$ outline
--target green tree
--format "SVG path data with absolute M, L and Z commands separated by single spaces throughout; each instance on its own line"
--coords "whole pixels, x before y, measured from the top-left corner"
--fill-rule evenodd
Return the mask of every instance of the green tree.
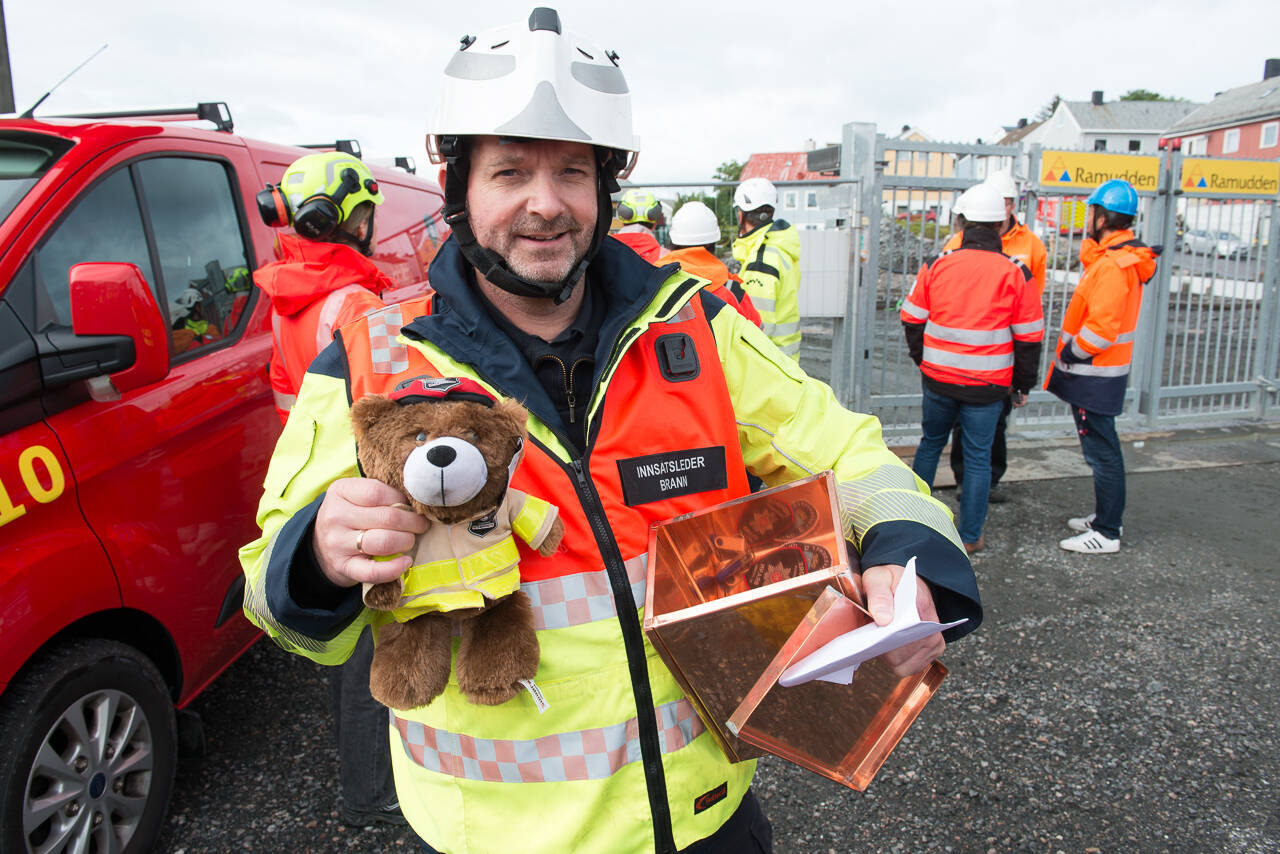
M 1060 95 L 1055 93 L 1051 100 L 1042 107 L 1038 112 L 1035 117 L 1037 121 L 1044 121 L 1051 117 L 1062 99 Z
M 722 233 L 722 239 L 727 247 L 737 235 L 737 220 L 733 210 L 733 187 L 721 187 L 716 189 L 714 199 L 703 199 L 716 213 Z M 712 175 L 714 180 L 724 182 L 740 182 L 745 163 L 734 160 L 729 160 L 720 164 Z
M 1119 101 L 1176 101 L 1185 100 L 1180 98 L 1163 96 L 1158 93 L 1148 90 L 1140 88 L 1136 89 L 1132 89 L 1120 96 Z

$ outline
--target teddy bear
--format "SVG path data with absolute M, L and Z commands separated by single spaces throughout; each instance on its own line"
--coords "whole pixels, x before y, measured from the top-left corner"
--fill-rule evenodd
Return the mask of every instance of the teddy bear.
M 527 411 L 513 399 L 498 400 L 471 379 L 422 377 L 401 383 L 390 395 L 367 395 L 354 402 L 351 412 L 359 462 L 365 476 L 383 481 L 405 494 L 412 509 L 429 520 L 429 528 L 415 540 L 410 568 L 396 580 L 363 587 L 363 601 L 369 609 L 390 613 L 393 619 L 378 626 L 370 677 L 371 695 L 391 708 L 408 709 L 428 704 L 445 689 L 451 669 L 452 637 L 458 632 L 457 680 L 460 690 L 473 703 L 496 706 L 513 698 L 536 673 L 539 657 L 531 600 L 519 587 L 518 551 L 512 531 L 544 556 L 552 555 L 565 535 L 556 506 L 509 487 L 527 438 Z

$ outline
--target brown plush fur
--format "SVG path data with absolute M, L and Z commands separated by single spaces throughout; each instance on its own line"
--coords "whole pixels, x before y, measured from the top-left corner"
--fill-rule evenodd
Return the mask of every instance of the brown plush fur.
M 520 679 L 534 679 L 540 655 L 528 594 L 517 591 L 481 608 L 426 614 L 405 623 L 390 623 L 380 629 L 371 668 L 370 689 L 374 697 L 390 707 L 405 709 L 427 704 L 445 689 L 450 671 L 451 640 L 455 623 L 462 628 L 457 667 L 459 687 L 472 703 L 498 705 L 520 693 Z M 363 475 L 378 479 L 404 492 L 403 467 L 408 455 L 420 444 L 419 433 L 429 441 L 444 436 L 460 437 L 480 449 L 489 473 L 488 481 L 471 502 L 448 508 L 428 506 L 405 494 L 413 509 L 433 522 L 451 524 L 480 515 L 500 505 L 507 488 L 507 471 L 520 439 L 525 439 L 527 413 L 515 400 L 501 400 L 493 408 L 466 400 L 401 405 L 381 395 L 369 395 L 355 402 L 351 414 Z M 372 587 L 364 596 L 368 607 L 391 611 L 399 604 L 403 584 L 399 579 Z M 558 517 L 538 551 L 545 556 L 553 554 L 563 538 L 564 525 Z

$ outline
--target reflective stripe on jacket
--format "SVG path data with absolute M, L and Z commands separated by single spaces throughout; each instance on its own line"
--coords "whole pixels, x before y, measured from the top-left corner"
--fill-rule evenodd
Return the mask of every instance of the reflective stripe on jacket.
M 734 240 L 733 255 L 742 265 L 740 272 L 743 288 L 760 314 L 762 331 L 787 355 L 798 361 L 801 339 L 798 297 L 800 282 L 800 242 L 797 229 L 784 220 L 776 220 Z
M 1142 297 L 1142 287 L 1156 272 L 1156 256 L 1153 250 L 1134 238 L 1132 231 L 1124 230 L 1110 235 L 1100 244 L 1090 238 L 1082 241 L 1080 256 L 1085 269 L 1064 314 L 1060 336 L 1045 387 L 1067 403 L 1101 414 L 1118 415 L 1122 413 Z
M 377 294 L 395 285 L 371 261 L 352 248 L 342 244 L 306 240 L 291 234 L 279 234 L 278 239 L 281 259 L 254 271 L 254 280 L 271 300 L 273 341 L 270 377 L 278 413 L 283 421 L 287 418 L 307 368 L 314 357 L 329 344 L 334 329 L 384 304 Z
M 709 280 L 708 290 L 717 295 L 758 327 L 762 327 L 762 320 L 751 299 L 745 292 L 740 278 L 730 273 L 726 265 L 704 247 L 698 246 L 674 250 L 662 257 L 660 263 L 679 263 L 685 272 Z
M 1027 266 L 1030 270 L 1040 293 L 1043 294 L 1046 284 L 1047 252 L 1041 239 L 1028 228 L 1015 219 L 1013 227 L 1001 235 L 1001 244 L 1003 253 Z M 961 232 L 954 232 L 943 247 L 944 252 L 960 248 Z
M 912 357 L 927 377 L 949 386 L 992 387 L 991 400 L 1002 396 L 1000 389 L 1016 388 L 1022 391 L 1034 386 L 1044 326 L 1041 302 L 1028 267 L 999 252 L 995 233 L 988 228 L 967 229 L 960 249 L 949 252 L 921 270 L 900 311 Z
M 747 470 L 772 486 L 831 468 L 836 475 L 844 532 L 868 563 L 902 563 L 916 553 L 938 596 L 940 619 L 980 618 L 976 586 L 947 511 L 883 443 L 876 419 L 839 408 L 829 388 L 807 377 L 752 325 L 672 264 L 658 270 L 607 240 L 587 274 L 611 300 L 597 351 L 601 355 L 587 413 L 588 447 L 579 459 L 560 436 L 559 417 L 527 364 L 496 344 L 500 333 L 469 286 L 457 244 L 448 240 L 432 265 L 433 311 L 398 330 L 390 309 L 345 326 L 308 375 L 270 466 L 258 518 L 264 536 L 242 549 L 246 613 L 281 646 L 328 664 L 344 661 L 371 615 L 355 596 L 324 618 L 291 601 L 289 580 L 328 482 L 358 473 L 348 401 L 419 374 L 469 376 L 498 395 L 519 394 L 531 414 L 525 455 L 512 486 L 556 502 L 566 529 L 562 547 L 549 559 L 520 545 L 522 586 L 533 602 L 541 656 L 536 682 L 550 706 L 540 715 L 526 694 L 497 707 L 473 706 L 452 682 L 427 708 L 393 711 L 403 750 L 392 751 L 400 803 L 414 830 L 439 850 L 459 853 L 500 850 L 626 854 L 683 848 L 714 833 L 735 810 L 751 781 L 753 762 L 730 765 L 639 628 L 649 525 L 745 494 Z M 724 798 L 695 813 L 695 800 L 724 786 Z M 698 462 L 678 468 L 689 477 L 665 477 L 671 458 Z M 677 371 L 658 354 L 676 350 L 683 355 Z M 423 305 L 396 306 L 408 317 Z

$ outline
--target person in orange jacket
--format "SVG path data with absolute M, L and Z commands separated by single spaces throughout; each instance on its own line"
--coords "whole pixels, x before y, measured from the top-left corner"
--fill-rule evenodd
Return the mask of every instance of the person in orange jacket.
M 1019 194 L 1017 184 L 1008 172 L 997 172 L 989 176 L 983 183 L 994 187 L 1004 199 L 1005 215 L 1000 231 L 1002 252 L 1027 266 L 1031 271 L 1039 293 L 1043 295 L 1046 283 L 1047 252 L 1041 239 L 1017 219 L 1016 210 Z M 996 488 L 1007 470 L 1007 438 L 1008 419 L 1012 411 L 1012 402 L 1006 398 L 992 446 L 990 503 L 1003 503 L 1005 496 Z M 962 486 L 964 474 L 961 429 L 958 424 L 952 436 L 950 463 L 958 489 Z M 960 233 L 954 233 L 944 246 L 944 252 L 959 248 L 961 240 Z
M 1081 244 L 1080 256 L 1084 271 L 1063 316 L 1061 333 L 1044 387 L 1070 405 L 1085 459 L 1094 473 L 1095 509 L 1090 515 L 1068 519 L 1068 527 L 1079 533 L 1058 543 L 1064 550 L 1088 554 L 1111 553 L 1119 551 L 1125 497 L 1125 473 L 1122 453 L 1115 427 L 1115 416 L 1122 414 L 1144 284 L 1155 274 L 1157 251 L 1137 240 L 1131 228 L 1138 211 L 1138 194 L 1131 184 L 1117 178 L 1101 184 L 1087 200 L 1087 237 Z
M 661 204 L 653 193 L 647 190 L 629 189 L 622 196 L 615 210 L 615 216 L 623 225 L 613 236 L 627 245 L 643 258 L 650 263 L 656 263 L 663 250 L 655 235 L 655 228 L 662 215 Z
M 727 267 L 714 253 L 714 248 L 721 238 L 720 224 L 713 211 L 702 202 L 690 201 L 681 206 L 672 217 L 669 235 L 673 250 L 659 258 L 659 264 L 676 262 L 688 273 L 707 279 L 711 283 L 707 289 L 718 296 L 758 327 L 762 325 L 761 317 L 744 290 L 738 277 L 730 273 Z
M 269 227 L 293 227 L 294 234 L 280 233 L 277 243 L 281 259 L 256 270 L 253 280 L 271 300 L 273 340 L 270 377 L 278 415 L 286 422 L 305 373 L 317 354 L 332 341 L 334 329 L 386 305 L 378 295 L 395 286 L 371 261 L 375 236 L 375 209 L 385 199 L 370 171 L 359 159 L 342 151 L 306 155 L 288 166 L 279 185 L 270 185 L 257 196 L 260 215 Z M 377 823 L 405 825 L 395 792 L 387 731 L 387 710 L 369 694 L 369 671 L 373 647 L 371 633 L 363 633 L 350 659 L 330 673 L 331 700 L 340 762 L 341 820 L 351 827 Z
M 966 191 L 956 203 L 957 219 L 963 230 L 962 246 L 922 269 L 900 312 L 910 356 L 922 371 L 922 436 L 911 467 L 926 484 L 932 486 L 940 454 L 957 421 L 965 426 L 962 434 L 965 466 L 972 476 L 965 479 L 960 494 L 961 521 L 958 530 L 965 549 L 971 553 L 984 548 L 983 527 L 987 513 L 991 448 L 998 419 L 1007 399 L 1015 406 L 1025 405 L 1027 391 L 1035 384 L 1042 344 L 1044 323 L 1041 305 L 1028 267 L 1000 252 L 999 228 L 1003 202 L 993 188 L 981 184 Z
M 287 418 L 306 370 L 317 353 L 328 344 L 336 328 L 384 305 L 378 294 L 395 286 L 371 261 L 374 232 L 374 209 L 384 200 L 376 181 L 360 159 L 340 151 L 307 155 L 290 164 L 279 185 L 259 192 L 258 205 L 265 222 L 274 227 L 292 226 L 295 233 L 278 235 L 277 244 L 281 259 L 254 272 L 254 281 L 272 301 L 273 348 L 270 375 L 277 411 L 283 423 Z

